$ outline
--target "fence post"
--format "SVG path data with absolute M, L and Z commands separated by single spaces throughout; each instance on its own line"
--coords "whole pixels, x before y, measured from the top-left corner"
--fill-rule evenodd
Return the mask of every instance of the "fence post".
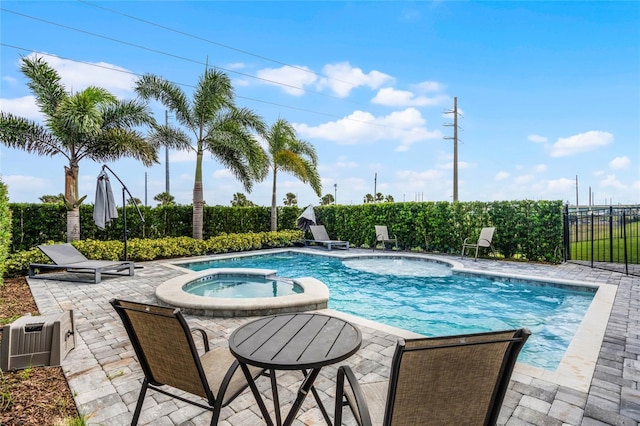
M 609 258 L 609 262 L 613 264 L 613 207 L 609 205 Z
M 564 207 L 563 216 L 563 244 L 564 248 L 563 253 L 563 261 L 567 262 L 566 261 L 571 259 L 571 255 L 570 234 L 570 225 L 568 205 L 567 203 Z
M 625 271 L 626 275 L 629 275 L 628 265 L 627 248 L 626 227 L 626 213 L 623 209 L 622 216 L 622 221 L 623 243 L 624 259 L 625 267 Z
M 591 244 L 591 266 L 593 269 L 594 263 L 594 215 L 592 211 L 591 214 L 591 222 L 590 236 Z

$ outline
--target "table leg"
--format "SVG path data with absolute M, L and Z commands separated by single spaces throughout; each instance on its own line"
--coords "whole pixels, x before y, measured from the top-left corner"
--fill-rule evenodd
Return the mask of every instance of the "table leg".
M 276 418 L 276 422 L 277 426 L 281 426 L 282 424 L 281 412 L 277 387 L 276 374 L 275 370 L 270 370 L 270 378 L 272 390 L 273 401 Z
M 312 384 L 311 389 L 318 406 L 322 413 L 327 425 L 332 426 L 332 422 L 330 417 L 325 408 L 315 387 Z M 305 376 L 305 378 L 308 374 L 306 370 L 302 370 L 302 372 Z
M 298 390 L 297 396 L 284 422 L 284 426 L 288 426 L 292 424 L 294 420 L 296 415 L 309 391 L 313 387 L 313 383 L 317 377 L 320 371 L 320 368 L 314 368 L 307 376 L 306 374 L 303 382 Z
M 254 381 L 250 371 L 247 365 L 241 362 L 240 366 L 246 378 L 250 388 L 259 407 L 264 419 L 268 426 L 273 426 L 273 422 L 269 414 L 267 409 Z M 271 370 L 271 375 L 273 375 L 273 370 Z M 280 411 L 276 410 L 277 414 Z

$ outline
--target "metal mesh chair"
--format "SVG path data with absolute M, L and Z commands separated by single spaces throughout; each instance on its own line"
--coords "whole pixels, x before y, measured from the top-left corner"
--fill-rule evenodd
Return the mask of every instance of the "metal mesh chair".
M 342 425 L 343 407 L 349 406 L 359 425 L 411 426 L 416 425 L 492 425 L 496 423 L 517 357 L 530 334 L 526 329 L 442 337 L 413 339 L 399 339 L 392 363 L 389 381 L 360 385 L 349 366 L 341 366 L 338 371 L 335 411 L 335 425 Z
M 210 349 L 205 331 L 201 329 L 190 330 L 181 312 L 177 309 L 121 300 L 113 299 L 110 302 L 120 316 L 144 373 L 144 379 L 131 424 L 137 425 L 147 389 L 151 389 L 213 412 L 211 425 L 217 424 L 221 408 L 228 404 L 248 386 L 245 376 L 238 367 L 239 363 L 226 347 Z M 179 395 L 167 390 L 166 385 L 206 399 L 206 404 Z M 200 355 L 192 336 L 192 332 L 199 332 L 204 340 L 204 354 Z M 252 377 L 256 378 L 265 371 L 257 368 L 251 368 Z
M 378 243 L 382 243 L 382 250 L 384 251 L 386 247 L 386 244 L 395 244 L 396 252 L 398 249 L 398 243 L 397 236 L 394 234 L 394 238 L 390 238 L 389 235 L 387 226 L 375 225 L 376 236 L 376 240 L 373 246 L 374 252 Z
M 480 247 L 487 248 L 489 247 L 495 258 L 495 252 L 492 243 L 493 235 L 495 231 L 495 227 L 487 227 L 482 229 L 480 235 L 476 243 L 469 243 L 467 242 L 469 238 L 466 238 L 463 243 L 462 251 L 461 256 L 463 259 L 466 249 L 471 249 L 475 248 L 475 260 L 478 256 L 478 251 Z

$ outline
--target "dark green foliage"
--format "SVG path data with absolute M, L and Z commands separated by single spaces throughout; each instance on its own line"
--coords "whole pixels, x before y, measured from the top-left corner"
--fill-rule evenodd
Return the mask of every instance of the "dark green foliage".
M 127 251 L 127 259 L 135 261 L 148 261 L 160 259 L 186 257 L 271 248 L 291 247 L 296 242 L 302 239 L 302 231 L 296 230 L 289 230 L 276 232 L 250 232 L 242 234 L 223 234 L 203 240 L 197 240 L 190 237 L 170 237 L 154 239 L 143 239 L 135 238 L 128 240 Z M 71 242 L 74 246 L 89 259 L 118 260 L 124 259 L 124 242 L 115 240 L 103 241 L 89 239 Z M 26 275 L 30 263 L 52 263 L 37 247 L 11 254 L 7 259 L 5 276 L 12 277 Z M 54 241 L 48 241 L 44 244 L 52 244 Z
M 505 258 L 519 258 L 536 261 L 558 261 L 555 256 L 562 244 L 562 201 L 508 201 L 452 203 L 442 202 L 372 203 L 357 205 L 332 205 L 315 207 L 317 223 L 325 225 L 331 238 L 350 241 L 352 247 L 371 247 L 375 239 L 374 225 L 386 225 L 391 235 L 397 235 L 400 248 L 406 250 L 448 253 L 459 253 L 464 238 L 476 239 L 483 227 L 494 226 L 496 230 L 493 243 L 496 250 Z M 13 214 L 13 241 L 10 252 L 25 250 L 47 241 L 64 241 L 66 225 L 64 206 L 41 204 L 9 204 Z M 175 206 L 153 207 L 140 206 L 145 221 L 141 221 L 135 207 L 127 206 L 128 240 L 149 238 L 180 237 L 192 234 L 192 206 Z M 270 230 L 270 208 L 261 206 L 247 207 L 204 206 L 204 240 L 226 234 L 263 233 Z M 103 231 L 98 231 L 93 222 L 93 205 L 80 206 L 82 239 L 123 241 L 122 207 L 118 209 L 120 217 Z M 278 230 L 296 230 L 297 218 L 303 209 L 296 206 L 278 207 Z
M 11 222 L 11 211 L 9 210 L 8 199 L 8 193 L 6 185 L 0 181 L 0 288 L 3 284 L 3 276 L 6 269 L 6 261 L 9 251 L 12 236 L 11 231 L 12 231 Z

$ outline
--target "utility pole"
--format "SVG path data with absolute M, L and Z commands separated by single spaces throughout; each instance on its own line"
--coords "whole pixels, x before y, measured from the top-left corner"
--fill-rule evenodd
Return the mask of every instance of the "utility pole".
M 374 185 L 373 202 L 376 203 L 377 185 L 377 171 L 374 176 Z
M 165 165 L 166 163 L 165 170 L 165 192 L 170 195 L 170 184 L 169 163 L 169 151 L 168 146 L 165 146 Z M 168 112 L 169 111 L 165 110 L 165 125 L 168 126 Z
M 453 137 L 443 137 L 446 139 L 453 140 L 453 202 L 458 202 L 458 127 L 458 116 L 457 101 L 457 97 L 454 97 L 454 109 L 450 111 L 445 111 L 445 114 L 453 114 L 454 121 L 453 124 L 449 123 L 443 125 L 449 127 L 453 127 L 454 131 Z

